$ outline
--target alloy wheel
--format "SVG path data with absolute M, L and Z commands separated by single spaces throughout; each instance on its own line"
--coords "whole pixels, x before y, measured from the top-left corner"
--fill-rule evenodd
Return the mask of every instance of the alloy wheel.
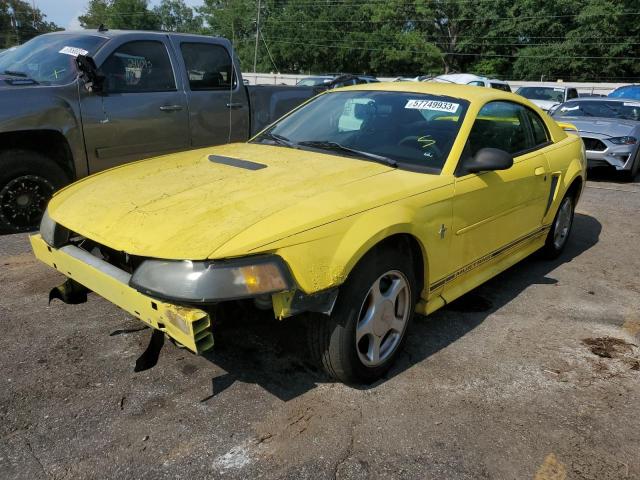
M 394 270 L 381 275 L 370 288 L 360 309 L 355 338 L 357 352 L 362 363 L 369 367 L 375 367 L 382 364 L 391 357 L 399 345 L 404 335 L 411 311 L 410 301 L 411 297 L 409 282 L 402 272 Z

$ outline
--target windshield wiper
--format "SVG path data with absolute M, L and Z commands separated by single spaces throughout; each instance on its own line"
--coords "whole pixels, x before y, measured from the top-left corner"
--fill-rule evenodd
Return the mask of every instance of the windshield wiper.
M 344 146 L 336 142 L 330 141 L 322 141 L 310 140 L 308 141 L 302 141 L 297 143 L 297 145 L 302 146 L 331 151 L 338 151 L 352 154 L 352 155 L 368 159 L 394 167 L 397 167 L 397 162 L 390 158 L 359 150 Z
M 279 145 L 284 146 L 290 148 L 296 148 L 296 145 L 292 142 L 286 137 L 281 135 L 270 132 L 266 132 L 257 137 L 260 139 L 267 139 L 272 141 Z
M 7 75 L 15 76 L 19 77 L 28 78 L 28 75 L 24 72 L 8 70 L 5 70 L 3 73 Z

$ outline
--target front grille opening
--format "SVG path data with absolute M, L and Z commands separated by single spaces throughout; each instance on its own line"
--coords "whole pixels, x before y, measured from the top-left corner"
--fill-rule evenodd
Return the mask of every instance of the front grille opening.
M 98 258 L 118 268 L 131 274 L 144 261 L 144 257 L 130 255 L 125 252 L 115 250 L 82 236 L 72 233 L 70 243 Z
M 601 140 L 593 138 L 586 137 L 582 137 L 586 150 L 595 151 L 603 151 L 607 148 L 605 144 Z

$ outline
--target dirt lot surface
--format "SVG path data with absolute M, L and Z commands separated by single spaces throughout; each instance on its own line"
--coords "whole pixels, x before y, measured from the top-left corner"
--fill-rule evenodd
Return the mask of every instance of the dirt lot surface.
M 222 326 L 214 353 L 199 358 L 166 342 L 154 367 L 134 373 L 135 362 L 148 345 L 151 332 L 119 309 L 94 295 L 83 305 L 47 304 L 48 291 L 62 281 L 62 276 L 33 260 L 25 234 L 0 238 L 0 479 L 118 478 L 286 478 L 537 479 L 640 479 L 640 212 L 640 183 L 616 183 L 615 178 L 600 173 L 589 183 L 578 209 L 569 250 L 555 263 L 531 257 L 433 316 L 417 318 L 404 354 L 386 379 L 361 390 L 330 382 L 306 360 L 303 319 L 294 319 L 279 323 L 259 316 Z

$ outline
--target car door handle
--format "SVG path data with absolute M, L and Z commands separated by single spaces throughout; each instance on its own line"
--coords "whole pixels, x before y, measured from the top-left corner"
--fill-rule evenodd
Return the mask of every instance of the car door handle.
M 160 106 L 160 110 L 163 111 L 167 111 L 169 112 L 174 111 L 178 111 L 183 109 L 183 106 L 181 105 L 162 105 L 164 106 Z
M 243 107 L 243 104 L 241 103 L 227 103 L 226 106 L 227 108 L 232 109 L 238 109 Z
M 541 166 L 539 167 L 537 167 L 534 172 L 536 176 L 540 176 L 545 174 L 546 172 L 545 168 Z

